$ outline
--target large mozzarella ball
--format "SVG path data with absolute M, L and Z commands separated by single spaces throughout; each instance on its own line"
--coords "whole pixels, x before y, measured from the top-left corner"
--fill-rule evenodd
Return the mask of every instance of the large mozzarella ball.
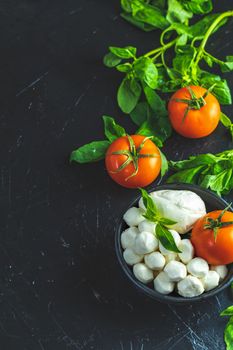
M 171 230 L 170 228 L 169 232 L 170 231 L 172 235 L 177 246 L 178 246 L 181 240 L 179 233 L 178 234 L 175 230 Z M 163 243 L 159 242 L 159 249 L 160 251 L 163 255 L 167 255 L 171 253 L 171 251 L 166 249 L 162 244 Z
M 206 276 L 201 279 L 202 282 L 204 287 L 205 291 L 209 291 L 209 290 L 213 289 L 218 286 L 220 277 L 219 274 L 215 271 L 209 271 Z
M 164 266 L 166 261 L 164 256 L 159 252 L 153 252 L 144 256 L 144 260 L 146 265 L 153 270 L 162 270 Z
M 165 272 L 166 272 L 170 280 L 170 281 L 177 282 L 183 279 L 187 276 L 187 271 L 186 266 L 182 263 L 178 261 L 171 261 L 165 266 L 164 271 Z
M 153 233 L 155 233 L 155 229 L 156 225 L 155 223 L 151 222 L 148 220 L 144 220 L 140 222 L 138 226 L 138 230 L 141 232 L 145 231 L 148 232 L 155 234 Z
M 134 252 L 131 248 L 127 248 L 123 253 L 124 260 L 125 260 L 127 264 L 132 266 L 133 265 L 142 261 L 143 259 L 143 255 L 139 255 Z
M 127 210 L 123 217 L 124 220 L 128 226 L 138 226 L 139 223 L 145 219 L 143 216 L 144 211 L 140 208 L 132 207 L 131 208 Z
M 206 276 L 207 275 L 209 270 L 209 266 L 207 262 L 204 259 L 197 257 L 193 259 L 188 263 L 187 268 L 188 272 L 192 275 L 196 277 L 202 278 Z
M 133 272 L 136 278 L 143 283 L 147 284 L 148 283 L 152 281 L 154 277 L 153 272 L 152 270 L 148 268 L 145 264 L 141 263 L 138 263 L 133 266 Z
M 156 205 L 161 216 L 176 221 L 176 224 L 169 227 L 175 230 L 181 234 L 188 232 L 192 228 L 194 224 L 198 219 L 206 214 L 206 210 L 205 205 L 202 199 L 195 193 L 191 191 L 181 190 L 162 190 L 160 191 L 155 191 L 150 194 Z
M 211 265 L 211 270 L 216 271 L 220 277 L 220 281 L 221 281 L 227 276 L 228 270 L 226 265 L 215 265 L 217 266 Z
M 138 234 L 135 240 L 135 242 L 134 249 L 137 254 L 146 254 L 151 252 L 157 249 L 158 247 L 158 241 L 156 237 L 152 233 L 148 232 L 142 232 Z
M 170 281 L 169 278 L 166 273 L 162 271 L 163 272 L 160 272 L 154 280 L 154 289 L 158 292 L 162 294 L 168 294 L 172 293 L 175 287 L 175 283 Z
M 131 227 L 122 232 L 121 237 L 121 244 L 123 248 L 124 249 L 128 248 L 132 248 L 133 247 L 135 243 L 135 239 L 139 232 L 139 230 L 135 227 Z
M 184 297 L 193 297 L 198 296 L 204 292 L 204 288 L 202 282 L 196 277 L 189 275 L 188 276 L 183 279 L 184 280 L 179 281 L 177 285 L 178 293 L 180 295 Z
M 181 261 L 186 264 L 193 259 L 194 255 L 194 248 L 190 240 L 188 239 L 182 239 L 178 246 L 179 250 L 183 253 L 180 253 L 178 254 Z

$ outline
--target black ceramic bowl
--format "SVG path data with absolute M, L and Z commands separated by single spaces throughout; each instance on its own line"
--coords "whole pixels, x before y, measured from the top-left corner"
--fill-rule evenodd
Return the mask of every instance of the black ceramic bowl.
M 153 285 L 146 285 L 137 280 L 133 274 L 131 267 L 127 265 L 123 257 L 123 250 L 121 246 L 121 233 L 128 227 L 123 220 L 123 216 L 127 209 L 131 208 L 133 206 L 137 206 L 139 200 L 141 196 L 140 195 L 135 199 L 133 200 L 127 208 L 124 208 L 117 227 L 115 238 L 115 246 L 118 259 L 121 266 L 123 270 L 126 275 L 136 288 L 146 295 L 152 298 L 162 302 L 171 303 L 187 303 L 204 300 L 215 295 L 223 290 L 229 286 L 233 280 L 233 264 L 228 265 L 228 274 L 224 280 L 219 284 L 219 286 L 212 290 L 204 293 L 199 296 L 195 297 L 189 298 L 182 297 L 175 293 L 175 292 L 169 295 L 164 295 L 159 293 L 153 289 Z M 209 191 L 194 185 L 184 184 L 168 184 L 155 187 L 149 192 L 168 189 L 177 190 L 189 190 L 194 192 L 202 198 L 206 206 L 207 212 L 212 211 L 218 209 L 223 209 L 227 206 L 227 202 L 221 198 Z

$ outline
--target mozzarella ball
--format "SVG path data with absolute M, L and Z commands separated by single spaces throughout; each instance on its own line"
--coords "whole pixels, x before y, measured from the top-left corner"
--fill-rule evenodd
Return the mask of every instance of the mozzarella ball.
M 159 252 L 153 252 L 149 254 L 144 256 L 144 260 L 146 265 L 153 270 L 162 270 L 164 266 L 166 261 L 164 256 Z
M 177 223 L 169 227 L 175 230 L 181 234 L 188 232 L 193 226 L 198 219 L 206 214 L 206 210 L 205 205 L 202 199 L 195 193 L 191 191 L 181 190 L 163 190 L 159 191 L 151 192 L 151 196 L 155 203 L 161 216 L 173 220 Z
M 187 271 L 186 266 L 182 263 L 178 261 L 171 261 L 165 266 L 164 271 L 165 272 L 166 272 L 170 280 L 170 281 L 177 282 L 183 279 L 187 276 Z
M 181 240 L 179 233 L 177 233 L 177 232 L 173 230 L 169 230 L 171 233 L 177 246 L 178 246 Z M 159 248 L 160 252 L 164 255 L 167 255 L 171 253 L 172 252 L 168 250 L 163 246 L 161 242 L 159 242 Z
M 131 208 L 127 210 L 123 217 L 124 220 L 128 226 L 138 226 L 139 223 L 145 219 L 142 215 L 145 212 L 142 209 L 134 207 L 131 207 Z
M 145 231 L 148 232 L 155 234 L 153 233 L 155 233 L 155 229 L 156 225 L 155 223 L 151 222 L 148 220 L 144 220 L 140 222 L 138 226 L 138 230 L 141 232 Z
M 170 254 L 165 255 L 166 264 L 170 262 L 171 261 L 175 261 L 173 260 L 179 261 L 179 257 L 177 253 L 173 252 L 168 253 Z
M 202 278 L 206 276 L 207 275 L 209 270 L 209 266 L 207 262 L 204 259 L 197 257 L 193 259 L 188 263 L 187 268 L 188 272 L 192 275 L 196 277 Z
M 148 283 L 152 281 L 154 277 L 153 275 L 153 271 L 146 266 L 146 265 L 142 263 L 138 263 L 133 266 L 133 272 L 136 278 L 143 283 L 147 284 Z
M 134 245 L 136 236 L 138 235 L 139 231 L 136 227 L 131 227 L 122 232 L 121 237 L 121 244 L 123 248 L 124 249 L 128 248 L 132 248 Z
M 168 294 L 172 293 L 175 287 L 175 283 L 170 281 L 166 273 L 162 271 L 163 272 L 160 272 L 154 280 L 154 289 L 158 292 L 162 294 Z
M 213 289 L 218 286 L 220 277 L 218 273 L 215 271 L 209 271 L 205 277 L 201 279 L 202 283 L 204 287 L 205 291 L 209 291 L 209 290 Z
M 186 264 L 193 259 L 194 255 L 194 248 L 190 240 L 188 239 L 182 239 L 178 246 L 179 250 L 183 253 L 180 253 L 178 254 L 181 261 Z
M 144 209 L 142 210 L 146 210 L 146 208 L 143 202 L 143 198 L 141 197 L 138 203 L 139 208 Z
M 216 271 L 220 277 L 220 281 L 221 281 L 227 276 L 228 270 L 226 266 L 227 265 L 215 265 L 217 266 L 211 265 L 211 270 Z
M 123 253 L 124 260 L 125 260 L 127 264 L 132 266 L 133 265 L 142 261 L 143 259 L 143 255 L 139 255 L 134 252 L 131 248 L 127 248 Z
M 198 296 L 204 292 L 204 288 L 202 282 L 196 277 L 189 275 L 188 276 L 183 279 L 184 280 L 179 281 L 177 285 L 178 293 L 180 295 L 184 297 L 193 297 Z
M 134 249 L 137 254 L 146 254 L 151 252 L 157 249 L 158 247 L 158 241 L 157 239 L 152 233 L 148 232 L 142 232 L 138 234 L 135 240 L 135 242 Z

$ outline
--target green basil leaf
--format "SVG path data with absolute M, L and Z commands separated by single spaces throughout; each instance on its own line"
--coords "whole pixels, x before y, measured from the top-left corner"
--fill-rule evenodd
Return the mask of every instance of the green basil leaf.
M 132 80 L 128 78 L 125 78 L 122 82 L 118 90 L 117 96 L 118 104 L 122 111 L 127 114 L 131 113 L 137 104 L 141 94 L 141 87 L 139 83 L 134 79 Z
M 188 34 L 192 37 L 199 37 L 200 39 L 203 38 L 206 32 L 215 19 L 219 16 L 219 13 L 215 13 L 217 14 L 211 14 L 206 16 L 199 21 L 192 25 L 188 27 Z M 219 23 L 214 30 L 213 33 L 215 32 L 222 26 L 227 22 L 227 18 L 226 18 Z
M 111 142 L 112 142 L 118 138 L 126 135 L 125 129 L 116 123 L 114 119 L 108 116 L 103 116 L 104 125 L 105 133 L 106 138 Z
M 178 253 L 182 253 L 181 252 L 178 248 L 170 231 L 162 225 L 159 223 L 157 223 L 156 228 L 156 235 L 158 239 L 167 250 Z
M 145 86 L 147 87 L 144 87 L 144 92 L 148 103 L 152 110 L 161 117 L 167 117 L 168 113 L 166 109 L 165 101 L 161 99 L 159 95 L 153 90 L 149 87 Z
M 227 324 L 224 332 L 224 338 L 226 345 L 226 350 L 233 350 L 233 318 L 232 316 L 230 320 Z
M 137 131 L 136 134 L 142 135 L 145 136 L 152 137 L 152 139 L 151 139 L 158 147 L 162 147 L 163 146 L 163 142 L 160 137 L 156 132 L 148 121 L 145 121 L 140 127 Z
M 112 53 L 116 56 L 122 59 L 136 58 L 135 57 L 137 49 L 136 48 L 131 46 L 128 46 L 123 48 L 117 47 L 109 47 L 110 52 Z
M 213 10 L 212 0 L 183 0 L 184 6 L 185 8 L 195 14 L 204 14 L 208 13 Z
M 175 170 L 183 170 L 190 169 L 197 166 L 203 165 L 207 166 L 211 164 L 214 164 L 218 159 L 215 155 L 211 154 L 201 154 L 197 156 L 190 156 L 188 160 L 176 161 L 177 162 L 171 161 L 170 162 L 171 167 Z
M 232 169 L 227 169 L 216 175 L 206 175 L 205 177 L 200 184 L 203 187 L 211 189 L 213 191 L 217 192 L 219 195 L 228 193 L 230 189 L 231 185 L 232 177 Z
M 231 306 L 230 306 L 223 310 L 220 314 L 220 316 L 233 316 L 233 305 Z
M 176 221 L 165 218 L 160 218 L 159 221 L 159 223 L 166 226 L 170 226 L 176 224 L 177 222 Z
M 177 46 L 176 49 L 177 54 L 173 60 L 173 66 L 175 70 L 184 76 L 186 75 L 192 65 L 194 59 L 196 55 L 196 50 L 195 48 L 190 46 L 191 45 L 187 45 L 183 46 Z
M 141 57 L 134 62 L 133 66 L 136 76 L 143 81 L 150 87 L 153 89 L 157 86 L 157 82 L 158 72 L 156 67 L 152 60 L 150 58 L 146 57 L 142 56 L 144 57 Z
M 123 64 L 117 65 L 116 69 L 121 72 L 125 73 L 129 73 L 132 69 L 132 65 L 129 63 L 125 63 Z
M 80 163 L 86 163 L 98 161 L 105 158 L 105 155 L 107 150 L 110 145 L 110 141 L 94 141 L 79 148 L 73 151 L 70 156 L 70 162 L 74 161 Z
M 229 72 L 233 70 L 233 56 L 227 56 L 226 58 L 226 62 L 222 62 L 224 63 L 221 65 L 221 67 L 222 72 Z
M 151 112 L 150 113 L 150 108 L 147 102 L 139 102 L 132 112 L 131 111 L 130 116 L 132 120 L 135 124 L 139 126 L 145 122 L 147 120 L 148 116 Z
M 123 10 L 130 13 L 132 10 L 131 4 L 131 0 L 121 0 L 121 6 Z
M 140 189 L 143 201 L 144 207 L 145 205 L 146 211 L 145 216 L 154 217 L 152 216 L 156 217 L 157 213 L 157 209 L 155 204 L 153 200 L 149 194 L 148 194 L 146 190 L 142 189 Z
M 111 52 L 107 54 L 104 57 L 103 61 L 104 65 L 110 68 L 117 66 L 121 61 L 121 59 L 112 53 Z
M 228 118 L 225 114 L 221 112 L 221 115 L 220 120 L 223 125 L 228 129 L 231 135 L 233 141 L 233 124 L 230 118 Z
M 175 182 L 182 183 L 190 183 L 195 184 L 199 178 L 199 176 L 201 172 L 204 168 L 203 166 L 197 166 L 196 168 L 186 169 L 187 170 L 182 170 L 174 174 L 167 179 L 167 183 L 177 183 Z
M 121 17 L 131 24 L 140 29 L 146 32 L 149 32 L 156 29 L 157 28 L 149 24 L 145 23 L 142 22 L 136 19 L 131 15 L 133 14 L 125 13 L 121 13 Z
M 178 22 L 185 23 L 188 19 L 192 18 L 192 14 L 193 15 L 191 11 L 187 10 L 183 7 L 182 2 L 178 0 L 168 0 L 168 9 L 166 19 L 171 23 Z
M 227 105 L 232 103 L 232 101 L 230 89 L 226 80 L 219 80 L 221 81 L 216 80 L 216 78 L 211 79 L 213 78 L 206 77 L 208 78 L 201 78 L 200 81 L 201 85 L 208 89 L 209 88 L 214 84 L 216 84 L 215 85 L 212 91 L 211 91 L 213 95 L 215 95 L 218 100 L 220 104 Z
M 168 172 L 169 168 L 168 162 L 166 157 L 162 151 L 160 149 L 159 152 L 160 150 L 161 162 L 161 177 L 162 177 Z

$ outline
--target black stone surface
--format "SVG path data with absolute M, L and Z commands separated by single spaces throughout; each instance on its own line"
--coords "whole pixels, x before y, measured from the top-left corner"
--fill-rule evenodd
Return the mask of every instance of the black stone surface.
M 120 19 L 119 0 L 39 0 L 1 0 L 0 8 L 0 205 L 0 350 L 71 350 L 75 349 L 118 350 L 224 350 L 223 330 L 227 320 L 219 318 L 219 312 L 232 302 L 229 290 L 204 303 L 181 306 L 168 306 L 146 298 L 137 292 L 125 278 L 116 259 L 114 248 L 114 229 L 121 210 L 136 195 L 136 191 L 127 190 L 114 184 L 106 174 L 103 163 L 79 166 L 70 166 L 68 160 L 69 153 L 76 147 L 93 140 L 101 139 L 103 135 L 101 115 L 106 114 L 113 116 L 130 131 L 134 130 L 133 125 L 119 110 L 116 104 L 116 90 L 121 78 L 121 74 L 103 67 L 102 58 L 109 45 L 124 46 L 128 44 L 136 45 L 141 53 L 158 45 L 158 32 L 144 34 Z M 175 135 L 167 142 L 164 150 L 170 159 L 181 159 L 195 153 L 221 151 L 233 145 L 226 131 L 220 126 L 212 136 L 201 140 L 187 140 Z M 210 50 L 220 57 L 232 54 L 233 49 L 232 32 L 232 20 L 213 37 Z M 214 6 L 217 11 L 230 9 L 230 1 L 223 0 Z M 233 88 L 233 75 L 228 73 L 228 80 Z M 231 116 L 232 108 L 223 108 Z

